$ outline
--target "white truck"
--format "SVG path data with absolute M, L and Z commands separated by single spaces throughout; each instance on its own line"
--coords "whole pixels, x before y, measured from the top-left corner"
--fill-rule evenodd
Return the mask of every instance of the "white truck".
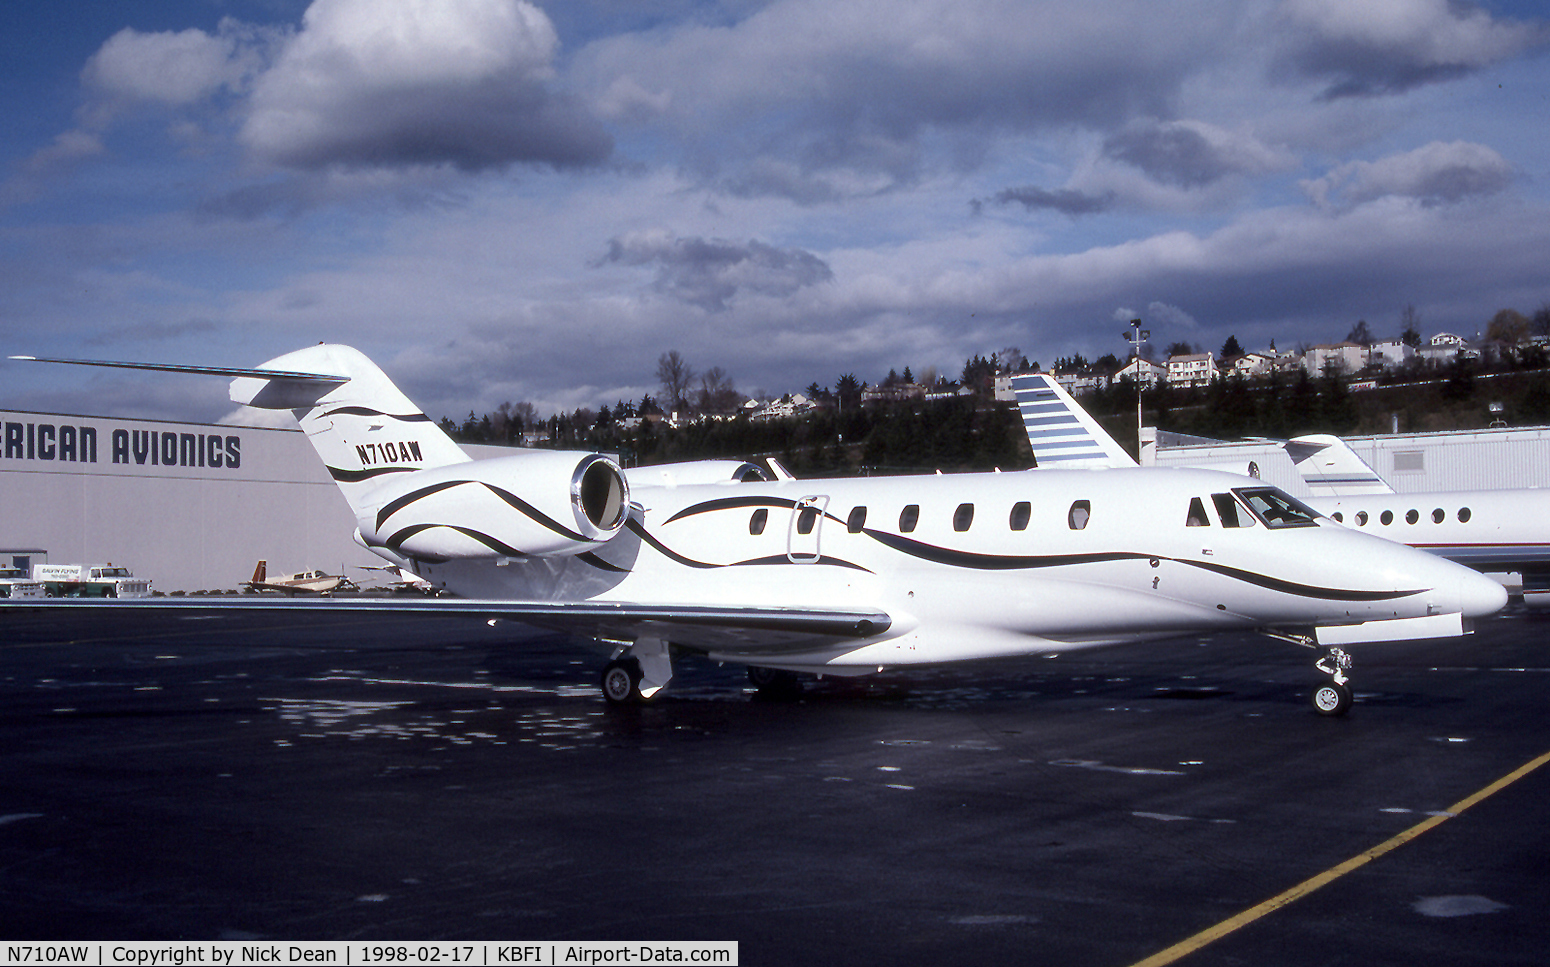
M 0 598 L 13 598 L 17 599 L 42 598 L 46 596 L 44 587 L 41 583 L 33 580 L 24 569 L 17 568 L 0 568 Z
M 37 564 L 32 567 L 32 580 L 42 584 L 48 597 L 84 597 L 139 598 L 152 596 L 149 579 L 136 579 L 128 568 L 111 565 L 83 565 Z

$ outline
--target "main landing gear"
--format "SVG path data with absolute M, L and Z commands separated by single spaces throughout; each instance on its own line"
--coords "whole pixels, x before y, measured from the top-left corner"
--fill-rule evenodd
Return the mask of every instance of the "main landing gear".
M 671 659 L 668 642 L 656 637 L 641 637 L 632 644 L 621 645 L 604 668 L 601 678 L 601 689 L 604 697 L 611 706 L 633 705 L 651 701 L 672 678 Z
M 1318 670 L 1329 676 L 1330 680 L 1318 686 L 1311 694 L 1311 704 L 1319 714 L 1330 717 L 1342 716 L 1348 712 L 1353 702 L 1353 696 L 1346 673 L 1352 666 L 1352 659 L 1349 653 L 1340 648 L 1319 646 L 1311 635 L 1266 630 L 1261 632 L 1270 637 L 1315 650 L 1323 647 L 1324 653 L 1314 664 Z
M 787 700 L 800 698 L 803 691 L 803 682 L 796 672 L 757 666 L 748 666 L 747 673 L 750 683 L 755 687 L 760 698 L 768 699 Z

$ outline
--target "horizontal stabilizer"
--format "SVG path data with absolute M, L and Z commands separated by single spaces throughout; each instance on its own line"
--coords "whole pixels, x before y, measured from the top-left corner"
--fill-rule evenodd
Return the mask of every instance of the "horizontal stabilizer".
M 55 358 L 14 355 L 9 358 L 14 360 L 168 372 L 236 378 L 247 377 L 265 379 L 312 382 L 327 384 L 343 384 L 351 378 L 346 375 L 296 372 L 254 368 L 185 365 L 177 364 Z

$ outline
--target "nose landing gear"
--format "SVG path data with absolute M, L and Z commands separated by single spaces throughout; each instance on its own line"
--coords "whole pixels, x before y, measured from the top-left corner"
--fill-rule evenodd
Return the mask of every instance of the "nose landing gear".
M 1314 709 L 1321 715 L 1332 717 L 1342 716 L 1348 712 L 1353 702 L 1353 696 L 1346 673 L 1352 666 L 1352 659 L 1349 653 L 1338 647 L 1331 646 L 1324 649 L 1324 654 L 1313 664 L 1331 679 L 1315 688 L 1310 697 Z M 1320 648 L 1313 636 L 1265 629 L 1261 633 L 1273 638 L 1315 650 Z
M 1345 673 L 1352 665 L 1351 655 L 1337 647 L 1330 647 L 1324 656 L 1315 662 L 1315 667 L 1330 676 L 1331 680 L 1317 687 L 1311 695 L 1312 704 L 1319 714 L 1334 717 L 1344 715 L 1350 708 L 1353 698 Z

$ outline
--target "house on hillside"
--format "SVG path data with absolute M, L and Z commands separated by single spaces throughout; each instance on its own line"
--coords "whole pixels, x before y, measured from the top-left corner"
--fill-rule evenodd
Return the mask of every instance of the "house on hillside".
M 1133 383 L 1139 381 L 1143 388 L 1151 389 L 1167 378 L 1167 366 L 1140 357 L 1136 357 L 1115 373 L 1114 380 L 1128 380 Z
M 1385 371 L 1392 371 L 1402 368 L 1405 363 L 1417 357 L 1417 350 L 1397 338 L 1376 342 L 1367 348 L 1367 366 L 1379 368 Z
M 1314 346 L 1303 355 L 1303 366 L 1309 376 L 1317 378 L 1325 375 L 1344 376 L 1357 374 L 1366 367 L 1366 347 L 1358 343 L 1346 341 L 1338 344 Z
M 1434 335 L 1420 351 L 1422 357 L 1430 362 L 1445 363 L 1452 361 L 1456 355 L 1462 352 L 1467 355 L 1472 352 L 1466 339 L 1455 334 L 1443 332 Z
M 1166 378 L 1170 386 L 1181 387 L 1207 386 L 1218 377 L 1214 354 L 1209 352 L 1168 357 Z

